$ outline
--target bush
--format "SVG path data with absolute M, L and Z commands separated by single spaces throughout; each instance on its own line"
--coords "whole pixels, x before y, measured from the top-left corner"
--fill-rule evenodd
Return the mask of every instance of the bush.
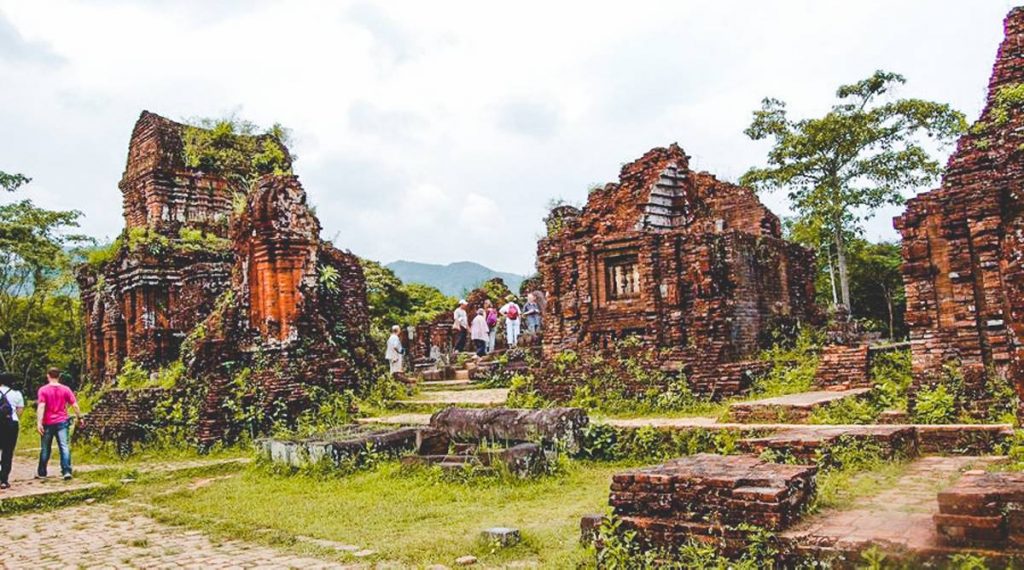
M 179 231 L 179 239 L 175 246 L 180 249 L 187 252 L 204 251 L 220 252 L 229 250 L 231 246 L 231 241 L 208 232 L 204 232 L 199 229 L 183 227 Z
M 771 362 L 772 366 L 768 373 L 755 380 L 751 392 L 755 397 L 771 397 L 809 391 L 812 387 L 819 362 L 820 349 L 824 339 L 820 331 L 805 326 L 798 333 L 795 340 L 778 342 L 771 348 L 761 353 L 760 360 Z

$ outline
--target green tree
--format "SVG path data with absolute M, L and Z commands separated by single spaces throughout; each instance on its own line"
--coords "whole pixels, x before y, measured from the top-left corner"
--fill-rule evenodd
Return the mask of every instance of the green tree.
M 7 191 L 12 192 L 14 191 L 24 184 L 30 182 L 29 178 L 21 174 L 16 173 L 12 174 L 0 171 L 0 187 Z
M 836 94 L 839 100 L 823 118 L 793 120 L 788 117 L 785 102 L 766 97 L 745 133 L 753 140 L 775 139 L 768 156 L 768 167 L 750 169 L 741 179 L 742 184 L 768 191 L 785 188 L 799 219 L 829 238 L 834 248 L 841 303 L 849 307 L 851 303 L 847 240 L 850 235 L 859 235 L 863 221 L 873 215 L 874 210 L 885 204 L 902 204 L 904 190 L 920 187 L 933 181 L 941 171 L 941 166 L 921 144 L 922 135 L 946 143 L 966 130 L 964 115 L 945 104 L 918 99 L 882 99 L 895 87 L 906 82 L 901 75 L 877 70 L 871 77 L 856 83 L 839 87 Z
M 412 310 L 404 316 L 400 324 L 409 325 L 417 325 L 430 321 L 440 312 L 453 310 L 457 302 L 455 298 L 445 295 L 435 287 L 419 283 L 409 283 L 402 286 L 409 298 Z
M 369 306 L 371 325 L 376 337 L 383 335 L 395 324 L 400 324 L 404 316 L 411 312 L 412 304 L 407 291 L 403 287 L 402 281 L 396 276 L 394 272 L 376 261 L 361 259 L 362 266 L 367 287 L 367 298 Z
M 77 371 L 82 359 L 82 337 L 75 283 L 71 271 L 72 262 L 70 250 L 73 246 L 89 241 L 85 237 L 68 233 L 69 229 L 77 227 L 80 212 L 47 210 L 36 206 L 28 199 L 0 206 L 0 366 L 27 379 L 37 376 L 47 365 L 56 365 Z M 19 174 L 17 181 L 5 174 L 4 181 L 14 180 L 7 189 L 15 189 L 29 179 Z
M 905 309 L 905 295 L 901 269 L 902 257 L 900 244 L 886 242 L 873 243 L 857 238 L 849 243 L 848 258 L 851 283 L 851 307 L 861 318 L 870 321 L 877 330 L 885 330 L 890 338 L 897 338 L 907 334 L 904 319 Z

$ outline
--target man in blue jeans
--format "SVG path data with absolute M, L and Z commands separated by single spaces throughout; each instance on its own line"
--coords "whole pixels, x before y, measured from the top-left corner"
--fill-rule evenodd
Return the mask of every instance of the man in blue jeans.
M 76 420 L 80 419 L 81 413 L 74 394 L 70 388 L 60 383 L 60 370 L 51 367 L 47 373 L 47 384 L 38 389 L 37 430 L 41 436 L 41 445 L 39 461 L 36 478 L 45 478 L 47 474 L 47 466 L 52 450 L 53 438 L 57 439 L 60 457 L 61 470 L 64 480 L 70 480 L 72 476 L 69 430 L 71 423 L 67 410 L 69 406 L 74 409 Z

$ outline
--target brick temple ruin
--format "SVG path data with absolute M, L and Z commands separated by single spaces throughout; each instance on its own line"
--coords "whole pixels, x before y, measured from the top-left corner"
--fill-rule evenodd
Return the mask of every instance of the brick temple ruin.
M 255 171 L 248 181 L 235 169 L 201 169 L 186 163 L 186 126 L 144 111 L 133 130 L 126 169 L 121 182 L 126 226 L 113 257 L 99 265 L 83 265 L 78 274 L 86 316 L 87 371 L 92 380 L 109 387 L 128 360 L 152 372 L 181 360 L 186 369 L 183 385 L 144 390 L 109 390 L 91 414 L 90 429 L 109 439 L 136 439 L 149 419 L 139 412 L 164 395 L 190 402 L 198 415 L 189 427 L 202 444 L 236 433 L 239 406 L 260 423 L 291 418 L 309 406 L 314 387 L 333 392 L 359 386 L 372 366 L 366 286 L 358 258 L 320 239 L 320 223 L 307 205 L 301 183 L 290 172 L 290 156 L 279 140 L 266 134 L 238 148 L 270 149 L 279 159 L 272 172 Z M 244 156 L 244 166 L 258 162 L 253 156 Z
M 771 333 L 814 318 L 814 255 L 799 245 L 782 240 L 780 220 L 761 203 L 752 190 L 715 179 L 714 175 L 689 169 L 689 157 L 675 143 L 667 148 L 656 148 L 621 169 L 620 181 L 592 191 L 585 207 L 559 206 L 547 217 L 548 235 L 538 243 L 538 269 L 549 297 L 545 319 L 544 352 L 549 357 L 569 349 L 585 352 L 605 349 L 626 336 L 641 338 L 644 344 L 666 350 L 666 366 L 685 372 L 694 390 L 719 397 L 742 393 L 749 385 L 751 373 L 765 367 L 754 356 L 770 342 Z
M 992 377 L 1007 379 L 1021 395 L 1024 391 L 1024 199 L 1024 115 L 1021 111 L 1022 100 L 1012 92 L 1024 83 L 1024 9 L 1014 9 L 1005 21 L 1005 35 L 989 82 L 987 102 L 979 120 L 958 143 L 939 188 L 909 200 L 905 213 L 894 221 L 902 236 L 903 270 L 907 301 L 906 321 L 910 331 L 913 360 L 914 384 L 911 390 L 911 406 L 917 391 L 942 380 L 947 364 L 958 365 L 963 377 L 965 411 L 981 417 L 993 403 Z

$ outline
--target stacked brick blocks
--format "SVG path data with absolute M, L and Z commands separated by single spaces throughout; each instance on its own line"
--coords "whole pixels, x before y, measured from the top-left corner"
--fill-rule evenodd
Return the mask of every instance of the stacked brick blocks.
M 933 516 L 936 528 L 943 542 L 951 546 L 1003 549 L 1011 548 L 1017 550 L 1024 548 L 1024 474 L 1013 472 L 989 472 L 977 471 L 967 473 L 954 487 L 938 494 L 939 512 Z
M 745 524 L 775 531 L 784 529 L 799 519 L 814 494 L 816 467 L 767 463 L 753 456 L 724 456 L 709 454 L 699 454 L 652 467 L 628 471 L 614 475 L 611 490 L 610 503 L 625 529 L 635 530 L 640 539 L 649 546 L 675 548 L 694 540 L 710 541 L 724 539 L 727 546 L 742 547 L 743 531 L 739 526 Z

